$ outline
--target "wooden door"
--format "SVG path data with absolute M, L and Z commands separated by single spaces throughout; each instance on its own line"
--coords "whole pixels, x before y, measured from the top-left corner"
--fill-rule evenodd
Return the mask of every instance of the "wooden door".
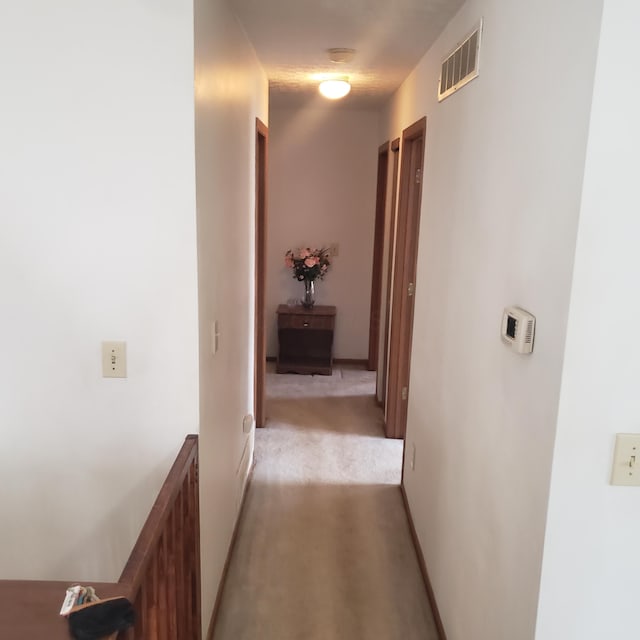
M 260 120 L 256 118 L 256 135 L 255 220 L 255 313 L 254 342 L 255 346 L 254 363 L 254 416 L 257 428 L 265 426 L 265 388 L 266 366 L 265 296 L 266 282 L 266 235 L 267 213 L 267 156 L 268 128 Z
M 407 412 L 407 402 L 409 393 L 410 361 L 413 325 L 414 297 L 416 284 L 417 260 L 426 124 L 425 117 L 403 131 L 402 137 L 399 200 L 394 265 L 389 361 L 389 371 L 386 422 L 386 436 L 394 438 L 404 438 L 406 430 Z
M 371 371 L 377 370 L 379 357 L 380 321 L 382 292 L 383 266 L 383 259 L 386 223 L 386 209 L 388 170 L 389 143 L 385 142 L 378 150 L 378 161 L 374 241 L 373 254 L 372 282 L 370 312 L 369 335 L 368 368 Z

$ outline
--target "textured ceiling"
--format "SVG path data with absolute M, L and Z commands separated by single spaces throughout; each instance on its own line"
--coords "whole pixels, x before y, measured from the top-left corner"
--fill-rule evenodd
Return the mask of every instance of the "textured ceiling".
M 300 104 L 318 99 L 317 86 L 321 75 L 348 75 L 352 85 L 352 92 L 339 103 L 352 107 L 374 107 L 384 102 L 403 81 L 461 5 L 464 0 L 229 0 L 253 45 L 269 79 L 272 104 L 280 106 Z M 353 60 L 347 63 L 338 64 L 330 62 L 327 50 L 335 47 L 345 47 L 357 50 Z

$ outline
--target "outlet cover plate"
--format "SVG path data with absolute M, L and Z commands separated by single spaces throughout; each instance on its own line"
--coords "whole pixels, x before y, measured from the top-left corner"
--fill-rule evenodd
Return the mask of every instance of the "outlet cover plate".
M 250 433 L 252 429 L 254 421 L 253 415 L 252 414 L 248 414 L 244 416 L 243 421 L 243 433 Z

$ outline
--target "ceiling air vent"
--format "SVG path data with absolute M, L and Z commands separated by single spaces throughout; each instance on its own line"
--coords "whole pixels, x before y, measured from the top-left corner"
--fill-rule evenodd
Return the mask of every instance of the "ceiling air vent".
M 442 61 L 438 95 L 438 101 L 443 100 L 479 75 L 479 53 L 482 29 L 482 19 L 475 28 L 455 50 Z

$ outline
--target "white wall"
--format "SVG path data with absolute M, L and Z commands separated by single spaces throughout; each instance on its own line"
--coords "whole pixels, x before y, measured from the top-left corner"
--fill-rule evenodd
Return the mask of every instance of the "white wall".
M 191 2 L 115 1 L 101 4 L 75 0 L 53 3 L 42 0 L 25 0 L 0 7 L 0 77 L 2 100 L 0 127 L 0 326 L 3 342 L 0 376 L 0 509 L 2 513 L 1 578 L 116 580 L 186 433 L 198 430 L 196 269 L 193 114 L 193 18 Z M 102 340 L 125 340 L 128 344 L 128 379 L 102 379 L 100 344 Z
M 640 233 L 637 150 L 640 143 L 640 90 L 634 81 L 636 29 L 640 22 L 640 7 L 630 0 L 605 0 L 598 59 L 574 275 L 550 499 L 537 633 L 536 639 L 577 638 L 584 640 L 623 637 L 636 634 L 639 589 L 640 558 L 636 550 L 640 534 L 640 488 L 609 486 L 615 432 L 640 432 L 638 382 L 640 378 L 640 347 L 634 339 L 634 322 L 640 315 L 640 301 L 637 294 L 640 263 L 638 240 Z
M 449 640 L 523 640 L 534 637 L 547 504 L 573 261 L 601 7 L 600 0 L 528 3 L 523 0 L 469 0 L 394 97 L 380 141 L 392 138 L 422 115 L 427 115 L 426 154 L 408 416 L 407 451 L 417 448 L 415 472 L 406 465 L 405 482 L 412 513 Z M 483 16 L 485 21 L 480 77 L 439 105 L 436 98 L 440 62 Z M 511 353 L 498 337 L 503 307 L 512 304 L 523 306 L 538 317 L 535 352 L 527 357 Z
M 340 358 L 366 359 L 368 355 L 368 341 L 375 214 L 378 114 L 372 111 L 350 110 L 332 104 L 325 108 L 273 109 L 271 113 L 269 160 L 268 265 L 266 306 L 268 354 L 275 357 L 277 350 L 276 312 L 278 305 L 292 298 L 300 299 L 304 288 L 284 265 L 284 255 L 287 250 L 305 246 L 321 247 L 325 244 L 339 243 L 339 255 L 334 259 L 324 280 L 316 281 L 316 304 L 331 304 L 337 307 L 334 356 Z
M 196 5 L 196 135 L 200 348 L 200 409 L 201 415 L 200 456 L 203 631 L 208 627 L 222 571 L 226 557 L 253 448 L 254 433 L 247 435 L 242 432 L 242 417 L 253 412 L 253 368 L 255 184 L 255 117 L 267 123 L 268 101 L 267 80 L 241 28 L 223 0 L 197 0 Z M 217 320 L 219 324 L 219 349 L 214 357 L 211 350 L 211 326 Z

